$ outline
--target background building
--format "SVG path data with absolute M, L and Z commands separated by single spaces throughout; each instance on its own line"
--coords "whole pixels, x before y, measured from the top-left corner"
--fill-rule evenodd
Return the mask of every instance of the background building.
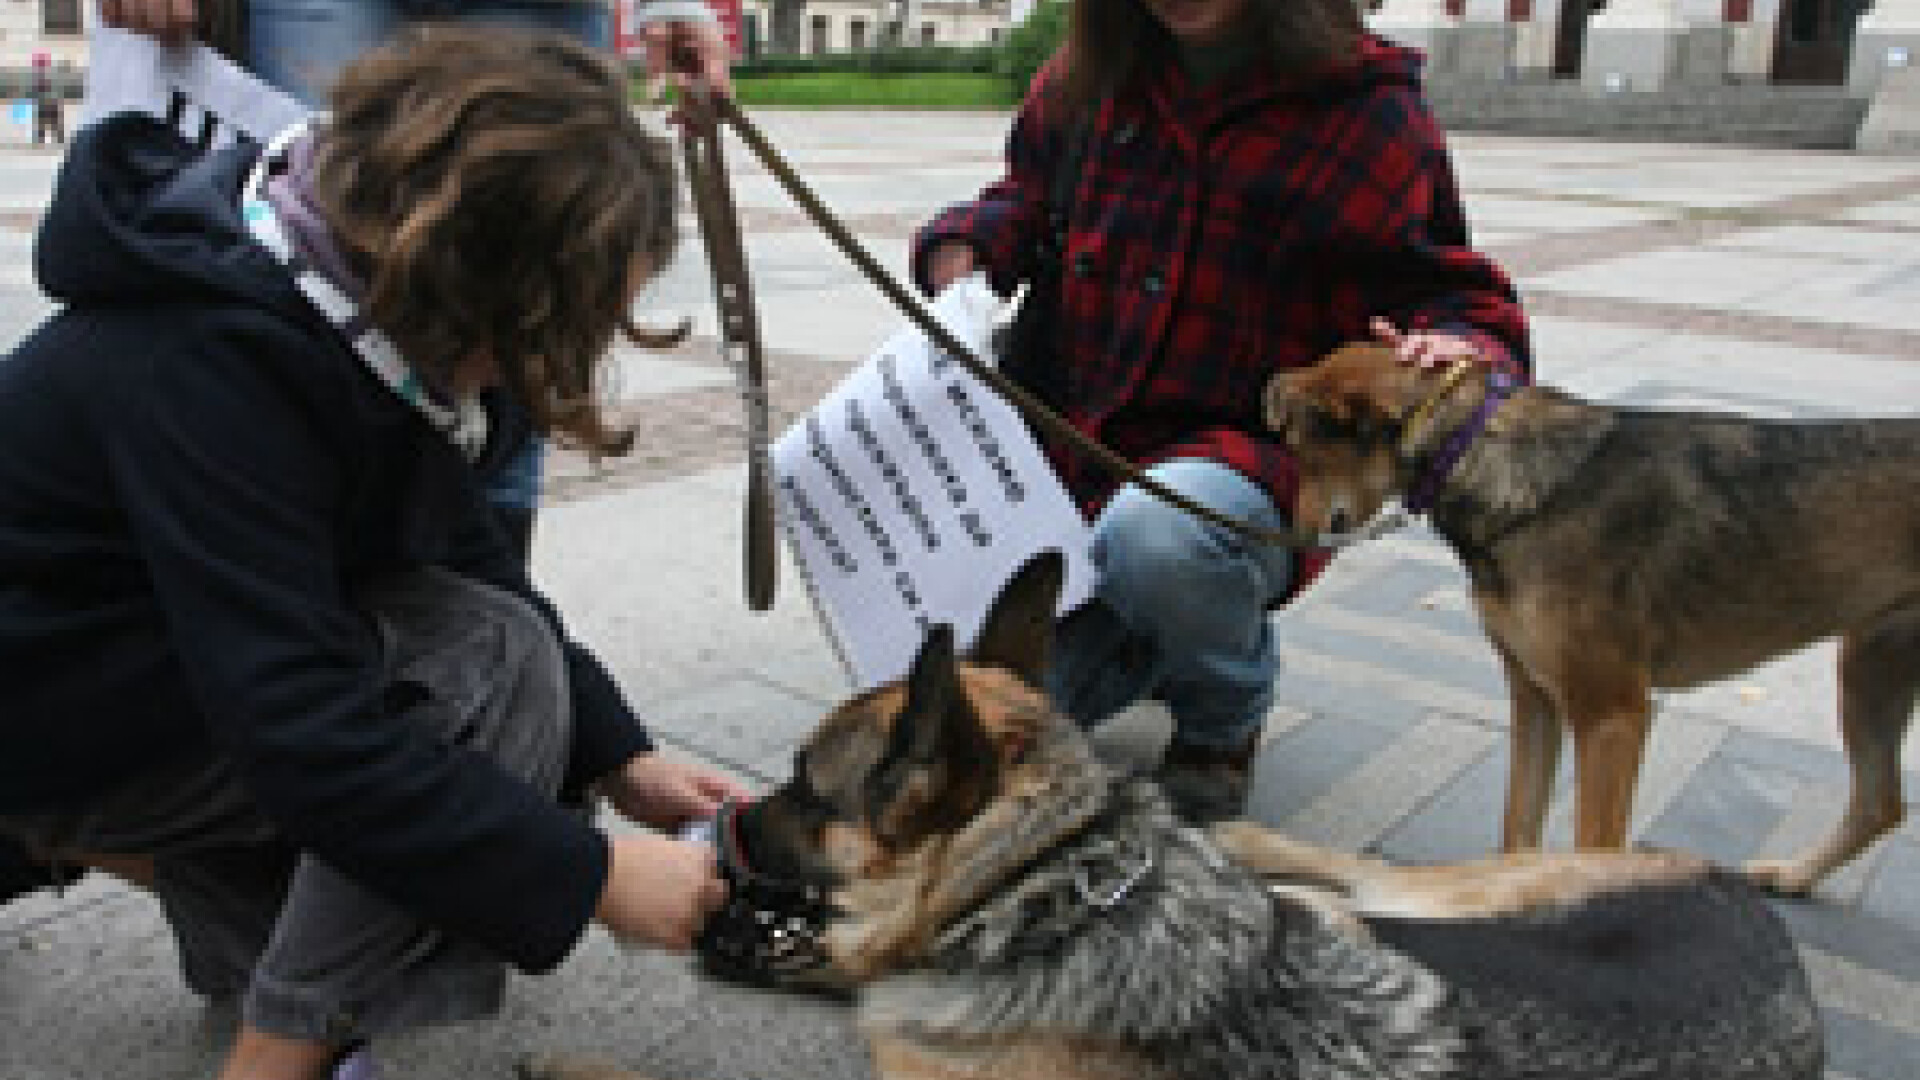
M 84 68 L 86 56 L 84 25 L 86 4 L 79 0 L 0 0 L 0 72 L 5 73 L 9 86 L 17 86 L 35 66 L 45 66 L 73 77 Z
M 896 45 L 976 45 L 994 43 L 1016 19 L 1014 9 L 1018 0 L 787 0 L 745 0 L 743 26 L 749 55 L 775 48 L 781 36 L 776 29 L 781 18 L 796 20 L 798 48 L 786 50 L 812 54 Z

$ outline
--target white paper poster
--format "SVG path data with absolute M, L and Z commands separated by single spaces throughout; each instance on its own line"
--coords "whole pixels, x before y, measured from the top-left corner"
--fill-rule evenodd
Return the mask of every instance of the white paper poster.
M 929 626 L 948 622 L 962 644 L 972 642 L 989 604 L 1010 575 L 1032 554 L 1052 547 L 1066 554 L 1068 573 L 1060 610 L 1064 612 L 1089 597 L 1095 579 L 1089 558 L 1090 530 L 1016 411 L 913 328 L 895 334 L 865 363 L 776 441 L 772 454 L 782 526 L 857 686 L 867 689 L 905 673 Z M 936 317 L 980 355 L 1000 302 L 977 276 L 947 289 L 933 306 Z
M 172 121 L 187 137 L 216 148 L 242 137 L 261 143 L 309 114 L 306 106 L 235 66 L 214 50 L 196 43 L 166 45 L 144 35 L 98 26 L 89 33 L 89 68 L 80 124 L 84 126 L 115 112 L 140 112 Z

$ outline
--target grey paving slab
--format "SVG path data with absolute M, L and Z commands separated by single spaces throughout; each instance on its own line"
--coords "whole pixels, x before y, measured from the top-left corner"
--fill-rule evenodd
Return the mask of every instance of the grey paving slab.
M 654 704 L 647 716 L 652 729 L 684 748 L 733 765 L 764 779 L 784 778 L 791 752 L 820 719 L 824 709 L 817 701 L 784 691 L 759 680 L 741 678 L 720 682 Z

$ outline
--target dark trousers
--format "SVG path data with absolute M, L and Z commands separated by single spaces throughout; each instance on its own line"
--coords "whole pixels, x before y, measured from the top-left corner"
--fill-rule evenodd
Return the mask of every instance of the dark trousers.
M 476 945 L 448 937 L 316 859 L 285 847 L 223 759 L 209 758 L 160 769 L 73 811 L 0 818 L 0 829 L 44 852 L 155 856 L 157 895 L 176 938 L 187 985 L 212 998 L 239 996 L 245 1022 L 284 1037 L 339 1042 L 477 1018 L 498 1009 L 506 976 L 504 964 Z M 572 736 L 564 664 L 552 629 L 531 607 L 515 597 L 446 572 L 424 571 L 396 580 L 368 597 L 367 607 L 383 638 L 390 677 L 407 703 L 395 720 L 421 726 L 449 744 L 477 750 L 541 790 L 558 795 Z

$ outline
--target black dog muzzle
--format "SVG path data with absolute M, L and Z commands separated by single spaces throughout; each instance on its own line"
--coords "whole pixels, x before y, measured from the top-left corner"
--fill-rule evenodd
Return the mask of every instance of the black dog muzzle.
M 802 881 L 763 874 L 751 868 L 738 826 L 743 806 L 729 799 L 714 818 L 713 837 L 718 870 L 728 887 L 728 900 L 711 916 L 695 943 L 705 972 L 719 979 L 758 986 L 783 986 L 827 964 L 828 960 L 821 938 L 834 911 L 822 889 Z

